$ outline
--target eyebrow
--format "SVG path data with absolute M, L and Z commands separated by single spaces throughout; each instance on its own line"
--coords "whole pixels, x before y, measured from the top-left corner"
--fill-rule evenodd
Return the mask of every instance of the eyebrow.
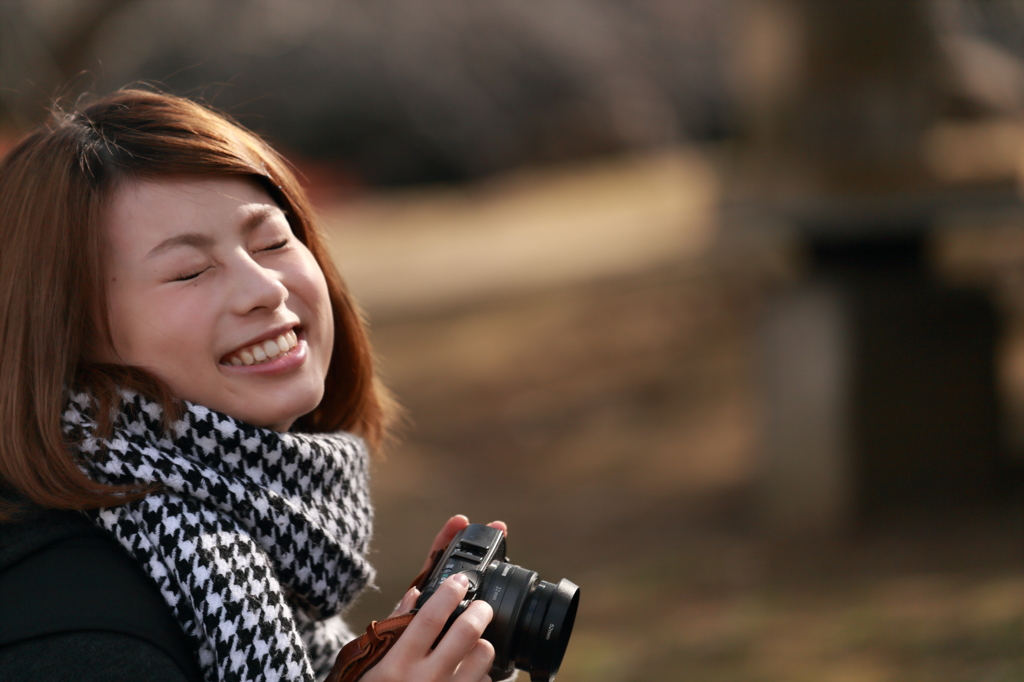
M 145 259 L 150 259 L 172 249 L 179 247 L 191 247 L 199 249 L 208 248 L 214 244 L 214 239 L 208 235 L 196 232 L 186 232 L 177 234 L 162 241 L 146 254 Z M 246 236 L 276 213 L 280 212 L 279 208 L 268 205 L 262 205 L 248 213 L 241 225 L 241 230 Z

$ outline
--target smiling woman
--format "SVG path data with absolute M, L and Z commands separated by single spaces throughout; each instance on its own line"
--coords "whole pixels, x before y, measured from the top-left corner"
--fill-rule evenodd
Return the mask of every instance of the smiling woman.
M 314 680 L 327 675 L 341 646 L 353 637 L 338 616 L 374 575 L 367 558 L 371 516 L 367 486 L 367 453 L 384 439 L 392 409 L 376 379 L 366 329 L 326 253 L 308 201 L 288 167 L 262 140 L 214 111 L 178 97 L 127 89 L 56 117 L 14 146 L 0 164 L 0 419 L 0 663 L 5 681 Z M 412 620 L 402 639 L 362 679 L 480 682 L 492 665 L 493 647 L 481 637 L 492 613 L 483 601 L 466 608 L 435 647 L 443 627 L 467 590 L 463 580 L 444 583 Z M 459 515 L 442 527 L 431 550 L 442 547 L 469 522 Z M 418 596 L 412 590 L 401 603 L 408 610 Z
M 114 192 L 108 211 L 109 256 L 107 295 L 113 346 L 101 354 L 107 362 L 143 367 L 161 379 L 175 396 L 234 416 L 256 425 L 285 432 L 297 418 L 312 411 L 321 402 L 333 344 L 334 331 L 327 282 L 311 251 L 293 235 L 285 215 L 258 184 L 245 178 L 185 178 L 133 181 Z

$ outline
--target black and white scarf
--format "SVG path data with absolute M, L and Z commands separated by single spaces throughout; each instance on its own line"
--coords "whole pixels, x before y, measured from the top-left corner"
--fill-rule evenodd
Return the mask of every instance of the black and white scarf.
M 112 533 L 153 579 L 195 647 L 206 681 L 312 681 L 327 674 L 340 647 L 352 636 L 337 615 L 374 576 L 366 558 L 372 518 L 367 485 L 367 452 L 360 438 L 344 433 L 312 435 L 274 432 L 187 402 L 183 417 L 166 433 L 161 427 L 162 407 L 141 395 L 125 392 L 111 438 L 95 439 L 94 401 L 86 394 L 72 395 L 61 418 L 64 431 L 90 477 L 107 484 L 160 484 L 160 490 L 138 501 L 93 512 L 94 522 Z

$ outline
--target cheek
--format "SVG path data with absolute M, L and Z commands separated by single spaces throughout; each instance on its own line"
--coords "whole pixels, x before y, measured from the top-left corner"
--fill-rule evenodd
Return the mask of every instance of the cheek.
M 326 348 L 326 362 L 329 363 L 334 344 L 335 334 L 334 315 L 326 282 L 322 282 L 320 290 L 323 323 L 324 329 L 324 340 Z
M 108 315 L 115 357 L 115 362 L 145 366 L 157 370 L 169 365 L 180 364 L 185 359 L 197 356 L 196 349 L 192 348 L 200 337 L 201 311 L 194 306 L 188 306 L 185 310 L 154 297 L 134 296 L 122 291 L 109 296 Z
M 326 285 L 324 285 L 323 298 L 324 302 L 325 336 L 324 342 L 325 346 L 323 373 L 325 377 L 329 367 L 334 348 L 336 330 L 333 310 L 327 290 Z
M 322 271 L 311 254 L 307 251 L 305 255 L 303 266 L 300 270 L 297 280 L 301 290 L 301 297 L 317 321 L 319 341 L 323 345 L 324 370 L 329 362 L 333 348 L 335 331 L 333 311 L 326 279 Z
M 105 360 L 115 362 L 124 362 L 133 354 L 133 350 L 138 344 L 136 339 L 137 327 L 130 322 L 138 320 L 130 300 L 126 300 L 125 293 L 120 287 L 111 286 L 107 293 L 107 322 L 110 332 L 112 347 L 104 347 Z

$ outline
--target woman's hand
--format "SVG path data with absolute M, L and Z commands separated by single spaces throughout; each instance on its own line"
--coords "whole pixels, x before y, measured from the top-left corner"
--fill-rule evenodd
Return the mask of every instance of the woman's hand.
M 430 649 L 451 613 L 464 597 L 468 586 L 463 576 L 457 575 L 443 582 L 413 620 L 398 641 L 377 665 L 363 676 L 363 682 L 394 682 L 410 680 L 433 682 L 442 680 L 456 682 L 489 682 L 488 672 L 493 662 L 494 654 L 493 645 L 480 638 L 492 616 L 490 605 L 477 600 L 456 620 L 436 649 Z M 422 570 L 430 569 L 433 552 L 446 547 L 457 533 L 470 524 L 465 515 L 457 515 L 448 520 L 434 539 Z M 391 616 L 407 613 L 413 609 L 420 595 L 419 589 L 411 588 L 403 597 Z M 500 530 L 507 535 L 507 525 L 502 521 L 493 521 L 489 526 Z
M 420 573 L 426 572 L 432 566 L 432 557 L 437 550 L 445 548 L 457 533 L 470 524 L 467 517 L 463 515 L 456 515 L 449 519 L 436 536 Z M 389 617 L 395 616 L 407 613 L 413 609 L 420 594 L 419 590 L 414 587 L 406 593 Z M 508 533 L 507 526 L 503 521 L 494 521 L 486 525 L 501 530 L 507 538 Z
M 431 649 L 451 614 L 465 596 L 469 583 L 464 575 L 456 574 L 442 583 L 415 616 L 403 634 L 378 664 L 361 678 L 365 682 L 491 682 L 487 674 L 493 662 L 494 654 L 493 646 L 481 637 L 492 616 L 491 606 L 481 600 L 474 601 L 454 622 L 435 649 Z M 399 609 L 408 604 L 407 612 L 414 603 L 418 592 L 413 588 L 403 599 Z

